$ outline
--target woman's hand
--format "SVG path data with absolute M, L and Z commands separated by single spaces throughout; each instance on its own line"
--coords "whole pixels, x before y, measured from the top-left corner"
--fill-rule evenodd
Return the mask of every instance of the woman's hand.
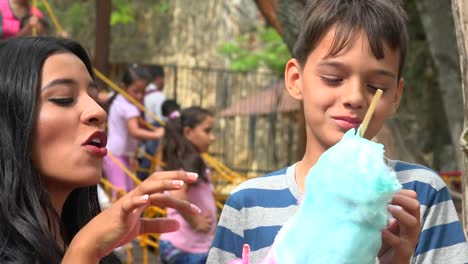
M 164 191 L 181 189 L 185 183 L 192 183 L 196 181 L 197 177 L 196 173 L 190 173 L 182 171 L 170 171 L 168 172 L 158 172 L 153 174 L 133 190 L 114 203 L 111 207 L 105 210 L 94 218 L 85 226 L 81 229 L 72 241 L 63 259 L 63 263 L 98 263 L 100 259 L 108 254 L 115 248 L 131 241 L 138 235 L 146 233 L 161 233 L 174 231 L 179 228 L 179 223 L 175 220 L 164 218 L 145 219 L 141 218 L 141 214 L 145 208 L 151 205 L 162 207 L 170 207 L 191 214 L 200 214 L 200 209 L 196 206 L 186 201 L 175 198 L 164 194 Z
M 401 190 L 393 196 L 389 210 L 389 211 L 395 219 L 390 222 L 386 229 L 382 230 L 382 238 L 383 244 L 379 253 L 380 263 L 385 264 L 390 263 L 394 264 L 399 263 L 409 263 L 411 256 L 416 248 L 421 230 L 420 215 L 420 205 L 418 201 L 416 192 L 409 190 Z

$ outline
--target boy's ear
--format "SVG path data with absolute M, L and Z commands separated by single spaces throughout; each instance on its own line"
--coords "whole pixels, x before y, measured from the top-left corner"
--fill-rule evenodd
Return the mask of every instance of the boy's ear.
M 290 59 L 287 63 L 285 69 L 285 85 L 287 90 L 290 95 L 290 96 L 299 101 L 302 101 L 303 97 L 302 95 L 301 74 L 301 68 L 299 62 L 295 59 Z
M 396 112 L 397 108 L 398 109 L 401 99 L 401 98 L 403 91 L 404 84 L 404 80 L 405 79 L 401 78 L 398 83 L 397 88 L 393 102 L 393 112 Z

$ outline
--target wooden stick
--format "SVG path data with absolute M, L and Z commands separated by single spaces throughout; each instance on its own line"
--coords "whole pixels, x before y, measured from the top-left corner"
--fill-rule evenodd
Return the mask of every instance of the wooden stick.
M 381 89 L 377 89 L 377 90 L 367 111 L 363 121 L 360 126 L 359 129 L 361 138 L 362 137 L 363 137 L 367 128 L 374 111 L 377 104 L 380 99 L 383 92 Z

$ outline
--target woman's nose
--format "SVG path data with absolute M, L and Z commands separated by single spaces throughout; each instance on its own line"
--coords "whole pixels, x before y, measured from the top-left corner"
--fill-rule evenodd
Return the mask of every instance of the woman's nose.
M 107 115 L 104 109 L 92 98 L 87 95 L 86 95 L 84 101 L 83 99 L 83 103 L 82 122 L 89 125 L 94 125 L 99 126 L 103 125 L 107 118 Z

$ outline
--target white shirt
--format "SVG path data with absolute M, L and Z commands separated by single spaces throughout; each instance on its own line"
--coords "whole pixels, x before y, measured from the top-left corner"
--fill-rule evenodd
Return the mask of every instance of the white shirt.
M 144 107 L 153 113 L 161 120 L 163 120 L 162 112 L 161 107 L 166 98 L 162 91 L 159 91 L 156 85 L 152 83 L 150 83 L 146 88 L 146 94 L 144 98 Z M 155 121 L 151 116 L 146 113 L 145 114 L 145 118 L 147 122 L 152 123 Z

